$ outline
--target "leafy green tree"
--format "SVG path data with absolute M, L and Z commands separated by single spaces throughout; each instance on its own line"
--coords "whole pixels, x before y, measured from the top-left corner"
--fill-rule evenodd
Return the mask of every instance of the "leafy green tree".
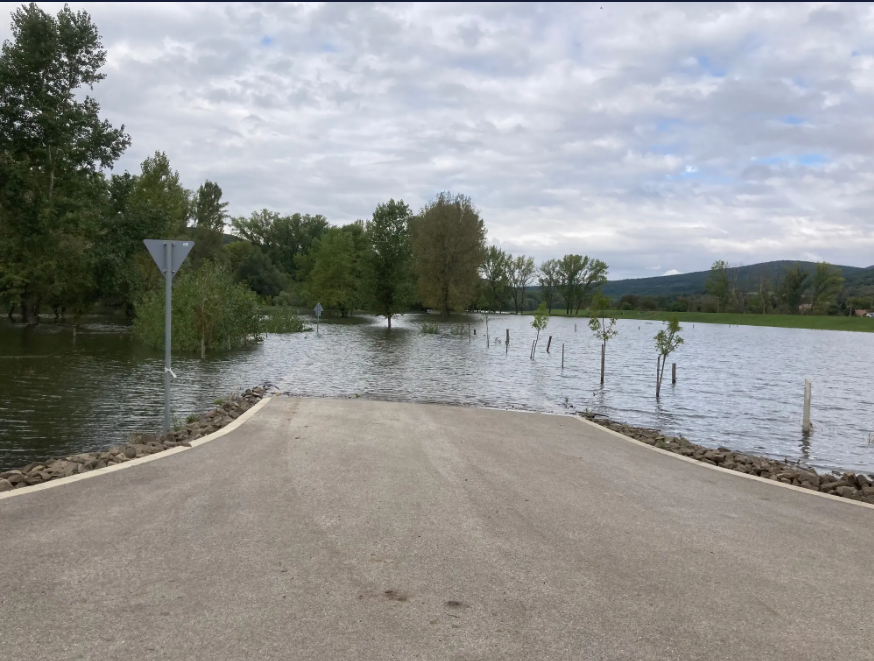
M 68 268 L 77 257 L 89 260 L 101 208 L 106 198 L 106 183 L 99 169 L 112 166 L 130 142 L 123 128 L 116 129 L 99 117 L 99 105 L 90 95 L 82 94 L 82 87 L 90 89 L 106 76 L 99 72 L 106 58 L 97 30 L 86 11 L 74 12 L 66 6 L 54 17 L 32 3 L 19 8 L 12 14 L 11 41 L 4 41 L 0 58 L 0 243 L 0 291 L 13 292 L 18 297 L 24 323 L 38 324 L 40 303 L 54 296 L 72 296 L 77 302 L 89 287 L 74 287 L 63 279 L 71 274 Z M 58 269 L 59 259 L 66 267 Z
M 244 282 L 261 297 L 275 297 L 284 289 L 285 279 L 282 274 L 265 254 L 260 251 L 254 250 L 242 260 L 237 268 L 236 274 L 239 281 Z
M 478 211 L 468 197 L 444 192 L 426 205 L 412 224 L 413 236 L 414 269 L 417 275 L 419 292 L 424 304 L 439 310 L 443 316 L 448 316 L 451 310 L 464 310 L 475 301 L 479 280 L 479 270 L 485 258 L 486 249 L 485 245 L 486 229 Z
M 390 330 L 393 317 L 407 308 L 412 301 L 414 290 L 412 274 L 412 255 L 410 221 L 412 216 L 409 206 L 401 200 L 390 199 L 387 203 L 378 204 L 374 211 L 371 220 L 367 222 L 366 234 L 369 241 L 368 249 L 365 254 L 369 294 L 376 312 L 387 319 L 388 326 Z
M 210 349 L 232 349 L 260 339 L 263 329 L 256 295 L 244 283 L 235 283 L 231 274 L 219 264 L 207 262 L 199 269 L 180 272 L 174 283 L 172 303 L 172 349 L 179 351 L 199 351 L 202 358 Z M 165 295 L 162 287 L 148 291 L 137 304 L 133 332 L 146 345 L 155 348 L 163 348 Z
M 731 293 L 730 281 L 728 273 L 730 266 L 725 260 L 717 260 L 712 265 L 708 276 L 705 283 L 705 290 L 717 300 L 717 312 L 724 312 L 727 306 Z
M 560 284 L 560 275 L 559 262 L 553 259 L 543 261 L 537 273 L 538 283 L 541 288 L 547 308 L 550 313 L 554 305 L 554 298 Z
M 266 251 L 271 247 L 273 226 L 280 217 L 279 213 L 265 209 L 251 213 L 249 218 L 241 217 L 235 217 L 231 219 L 231 224 L 236 234 L 253 245 Z
M 522 310 L 524 306 L 525 291 L 534 279 L 536 270 L 534 260 L 523 255 L 515 258 L 510 257 L 507 266 L 509 287 L 513 298 L 515 311 L 518 315 Z
M 483 300 L 485 308 L 490 311 L 502 311 L 507 295 L 508 281 L 508 264 L 511 256 L 496 246 L 492 245 L 487 248 L 481 271 L 484 293 Z
M 127 206 L 141 213 L 147 211 L 160 214 L 164 219 L 166 224 L 161 236 L 143 238 L 187 238 L 189 217 L 191 212 L 191 193 L 181 185 L 179 172 L 171 168 L 167 155 L 157 150 L 154 155 L 146 158 L 141 165 L 141 174 L 137 176 L 127 201 Z
M 301 257 L 309 254 L 315 244 L 329 229 L 328 220 L 320 214 L 313 215 L 296 213 L 290 216 L 279 216 L 271 224 L 266 234 L 266 248 L 269 255 L 278 268 L 285 273 L 294 277 L 300 266 Z
M 141 242 L 145 238 L 159 238 L 165 235 L 167 220 L 161 209 L 153 207 L 136 207 L 127 203 L 136 183 L 136 177 L 126 172 L 121 175 L 112 175 L 108 182 L 109 201 L 99 221 L 98 236 L 95 243 L 96 277 L 102 300 L 106 305 L 122 307 L 130 317 L 134 315 L 134 302 L 141 292 L 157 284 L 159 276 L 152 267 L 152 260 Z
M 194 223 L 193 236 L 195 244 L 189 257 L 193 268 L 199 268 L 203 261 L 216 257 L 222 246 L 228 202 L 222 201 L 222 188 L 217 184 L 208 180 L 199 187 L 192 200 L 192 214 Z
M 603 385 L 605 381 L 605 365 L 606 343 L 618 334 L 618 330 L 615 329 L 616 319 L 606 317 L 611 303 L 610 299 L 601 292 L 600 292 L 593 297 L 592 304 L 589 311 L 590 315 L 589 327 L 597 338 L 602 342 L 601 365 L 601 379 L 600 383 Z
M 575 304 L 580 283 L 581 274 L 584 267 L 583 257 L 579 255 L 569 254 L 563 257 L 558 263 L 559 281 L 560 281 L 559 288 L 565 301 L 566 314 L 571 315 Z
M 809 273 L 800 266 L 786 267 L 784 273 L 779 290 L 780 298 L 787 304 L 789 314 L 798 314 L 800 311 L 800 304 L 809 281 Z
M 558 263 L 558 269 L 560 281 L 560 289 L 565 301 L 567 315 L 578 314 L 580 309 L 587 301 L 592 290 L 606 282 L 608 269 L 607 265 L 603 261 L 585 256 L 570 254 L 564 256 Z
M 322 303 L 324 307 L 337 309 L 342 317 L 346 317 L 361 301 L 361 284 L 359 254 L 356 250 L 355 239 L 352 233 L 338 228 L 330 228 L 312 250 L 313 267 L 308 280 L 310 295 L 315 302 Z
M 837 297 L 843 288 L 844 279 L 840 269 L 825 262 L 817 262 L 811 280 L 812 301 L 814 309 L 819 313 L 825 313 L 830 306 L 834 304 Z
M 669 355 L 675 351 L 684 341 L 679 334 L 682 329 L 677 316 L 673 315 L 665 324 L 665 328 L 659 331 L 654 338 L 657 350 L 661 359 L 659 372 L 657 378 L 656 398 L 660 399 L 660 391 L 665 367 Z
M 549 313 L 545 302 L 541 302 L 534 314 L 534 318 L 530 325 L 537 331 L 537 333 L 532 350 L 531 357 L 533 358 L 536 351 L 536 346 L 539 341 L 539 333 L 547 328 L 549 320 Z

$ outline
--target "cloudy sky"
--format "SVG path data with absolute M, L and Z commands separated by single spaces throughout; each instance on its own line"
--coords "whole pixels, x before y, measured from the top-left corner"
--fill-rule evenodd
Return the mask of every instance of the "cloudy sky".
M 125 127 L 134 141 L 116 169 L 137 172 L 139 163 L 154 150 L 165 150 L 187 187 L 195 188 L 206 178 L 219 182 L 235 216 L 265 207 L 282 212 L 322 213 L 337 224 L 368 216 L 378 202 L 395 196 L 417 208 L 443 189 L 470 195 L 482 212 L 491 242 L 540 259 L 575 252 L 597 256 L 611 265 L 611 279 L 706 269 L 715 258 L 746 264 L 775 259 L 814 259 L 859 266 L 874 265 L 874 5 L 868 4 L 462 4 L 70 4 L 90 12 L 108 50 L 107 79 L 94 89 L 106 118 Z M 0 36 L 8 39 L 11 3 L 4 3 Z M 52 13 L 61 5 L 40 3 Z

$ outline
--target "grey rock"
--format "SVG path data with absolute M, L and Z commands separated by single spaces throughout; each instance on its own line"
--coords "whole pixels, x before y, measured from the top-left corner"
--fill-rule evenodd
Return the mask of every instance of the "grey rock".
M 14 485 L 4 478 L 0 478 L 0 492 L 8 491 L 14 489 Z
M 128 459 L 132 459 L 136 457 L 136 449 L 131 446 L 126 446 L 123 451 L 124 456 L 128 458 Z
M 853 487 L 849 486 L 840 486 L 835 489 L 835 491 L 839 496 L 844 497 L 851 497 L 857 494 L 857 490 Z

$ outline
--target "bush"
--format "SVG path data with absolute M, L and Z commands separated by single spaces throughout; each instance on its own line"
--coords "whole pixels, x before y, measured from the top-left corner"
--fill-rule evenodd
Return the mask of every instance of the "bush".
M 424 322 L 420 324 L 420 329 L 421 333 L 426 334 L 439 334 L 440 330 L 439 325 L 435 323 Z
M 270 309 L 266 313 L 263 321 L 263 325 L 265 332 L 274 333 L 292 333 L 301 332 L 312 329 L 305 326 L 304 322 L 291 308 L 283 306 Z
M 183 271 L 174 282 L 172 305 L 172 349 L 180 351 L 200 351 L 202 358 L 207 349 L 237 347 L 260 339 L 262 328 L 257 296 L 244 283 L 236 284 L 228 271 L 208 260 L 198 271 Z M 146 345 L 155 348 L 164 347 L 164 332 L 165 294 L 162 282 L 160 287 L 146 293 L 135 306 L 134 334 Z

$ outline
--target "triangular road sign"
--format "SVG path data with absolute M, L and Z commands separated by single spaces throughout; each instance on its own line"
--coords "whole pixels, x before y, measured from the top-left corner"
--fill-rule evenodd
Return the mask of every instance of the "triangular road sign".
M 169 242 L 171 246 L 171 258 L 172 264 L 170 269 L 172 278 L 179 269 L 194 245 L 194 241 L 173 241 L 149 239 L 144 239 L 144 243 L 161 272 L 167 277 L 166 252 L 166 246 Z

